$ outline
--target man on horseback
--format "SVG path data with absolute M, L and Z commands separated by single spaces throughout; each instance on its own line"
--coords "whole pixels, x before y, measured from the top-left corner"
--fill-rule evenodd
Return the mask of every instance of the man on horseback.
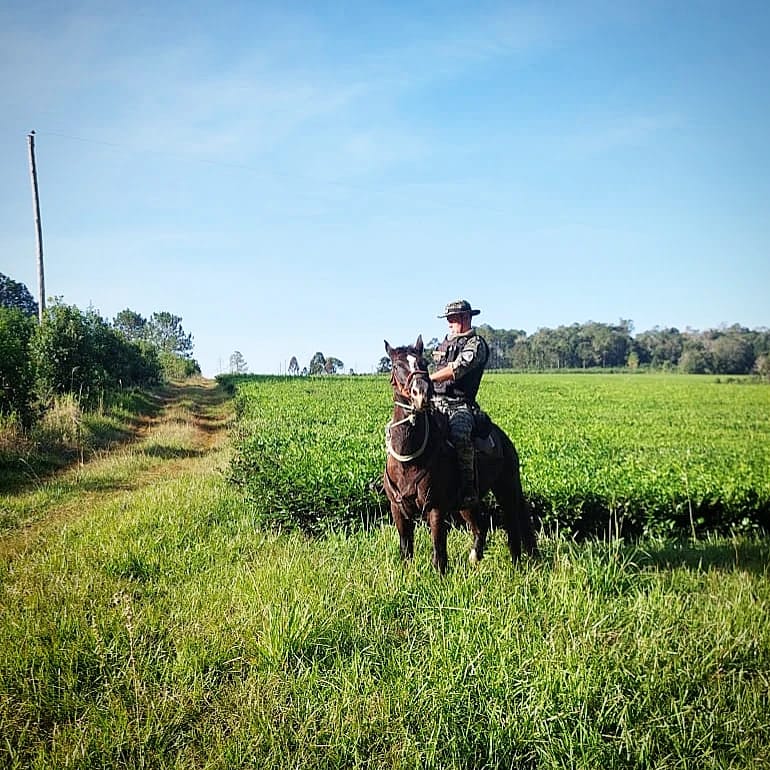
M 473 443 L 474 413 L 478 408 L 476 397 L 489 354 L 488 344 L 471 325 L 471 318 L 481 312 L 477 309 L 473 309 L 467 300 L 457 300 L 446 305 L 444 312 L 439 318 L 446 318 L 449 325 L 449 333 L 433 353 L 438 368 L 430 375 L 435 390 L 434 403 L 438 410 L 447 415 L 451 440 L 455 447 L 460 474 L 461 508 L 476 509 L 479 503 Z

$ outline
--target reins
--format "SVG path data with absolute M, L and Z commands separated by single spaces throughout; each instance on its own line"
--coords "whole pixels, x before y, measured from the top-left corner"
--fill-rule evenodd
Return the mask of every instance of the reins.
M 430 423 L 427 412 L 423 412 L 425 423 L 424 438 L 421 446 L 416 452 L 406 455 L 396 452 L 393 448 L 391 440 L 391 429 L 399 425 L 409 422 L 415 426 L 416 420 L 414 413 L 403 419 L 396 422 L 391 421 L 386 425 L 385 436 L 386 450 L 393 458 L 400 462 L 409 462 L 421 456 L 424 452 L 428 444 L 430 433 Z M 413 412 L 414 408 L 410 406 Z
M 391 384 L 398 393 L 409 401 L 410 397 L 409 389 L 413 378 L 417 375 L 429 375 L 428 371 L 420 369 L 410 370 L 403 386 L 397 380 L 394 367 L 391 372 Z M 398 404 L 401 402 L 395 402 Z
M 423 412 L 425 423 L 424 438 L 421 446 L 416 452 L 404 455 L 397 452 L 393 449 L 391 438 L 391 430 L 396 427 L 408 422 L 414 427 L 416 423 L 416 410 L 410 400 L 409 390 L 412 379 L 417 375 L 428 375 L 427 370 L 417 369 L 410 371 L 403 386 L 397 380 L 394 367 L 391 373 L 391 383 L 398 394 L 407 399 L 407 404 L 394 398 L 394 404 L 409 414 L 399 421 L 389 421 L 385 430 L 385 440 L 387 453 L 400 462 L 409 462 L 421 456 L 427 447 L 430 435 L 430 422 L 427 412 Z

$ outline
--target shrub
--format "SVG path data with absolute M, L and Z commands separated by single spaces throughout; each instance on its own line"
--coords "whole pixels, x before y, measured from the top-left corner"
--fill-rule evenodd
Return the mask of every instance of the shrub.
M 160 351 L 157 355 L 164 378 L 170 380 L 179 380 L 202 374 L 200 368 L 196 361 L 176 354 L 164 351 Z
M 25 420 L 29 417 L 33 378 L 33 374 L 29 354 L 30 340 L 35 329 L 35 321 L 20 310 L 0 307 L 0 413 L 4 414 L 15 413 Z
M 160 381 L 166 368 L 164 361 L 155 347 L 147 343 L 129 341 L 91 309 L 84 314 L 76 307 L 57 302 L 47 308 L 42 325 L 38 326 L 30 344 L 35 390 L 38 397 L 43 403 L 49 403 L 54 396 L 69 393 L 76 394 L 86 404 L 95 403 L 105 391 L 136 385 L 151 385 Z

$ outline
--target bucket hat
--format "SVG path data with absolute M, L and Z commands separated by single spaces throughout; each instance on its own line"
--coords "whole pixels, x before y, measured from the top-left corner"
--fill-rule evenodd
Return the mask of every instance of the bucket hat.
M 449 316 L 464 313 L 468 313 L 472 316 L 478 315 L 481 311 L 478 309 L 473 309 L 469 302 L 463 299 L 450 302 L 445 307 L 444 313 L 436 317 L 445 318 Z

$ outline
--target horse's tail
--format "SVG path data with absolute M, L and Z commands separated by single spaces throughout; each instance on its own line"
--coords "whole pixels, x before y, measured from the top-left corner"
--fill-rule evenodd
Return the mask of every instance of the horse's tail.
M 504 430 L 497 425 L 493 423 L 498 433 L 502 445 L 504 461 L 504 473 L 509 477 L 505 480 L 511 485 L 513 509 L 516 517 L 522 544 L 526 553 L 532 556 L 538 555 L 537 536 L 534 523 L 534 513 L 530 503 L 524 494 L 521 481 L 520 460 L 518 452 L 513 442 Z

